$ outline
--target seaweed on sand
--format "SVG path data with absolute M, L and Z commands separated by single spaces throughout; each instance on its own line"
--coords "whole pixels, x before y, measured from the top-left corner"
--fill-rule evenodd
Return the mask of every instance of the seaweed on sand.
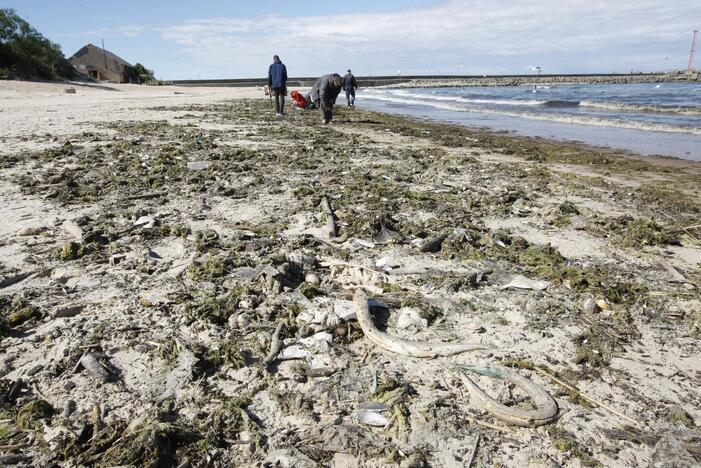
M 205 417 L 198 420 L 197 427 L 202 437 L 197 443 L 186 448 L 181 455 L 189 457 L 196 466 L 199 459 L 205 456 L 210 450 L 218 448 L 230 448 L 232 444 L 247 448 L 247 456 L 253 459 L 266 443 L 266 437 L 254 416 L 249 412 L 248 408 L 252 403 L 252 397 L 258 392 L 267 386 L 267 381 L 262 381 L 246 395 L 235 398 L 223 397 L 221 403 L 215 408 L 207 413 Z
M 402 299 L 401 306 L 404 307 L 418 308 L 420 317 L 428 321 L 429 326 L 430 325 L 444 315 L 442 310 L 438 307 L 432 304 L 423 297 L 423 295 L 417 294 L 409 294 Z
M 597 326 L 592 326 L 586 333 L 575 338 L 575 343 L 577 347 L 575 359 L 575 363 L 580 364 L 586 364 L 593 367 L 599 367 L 608 366 L 614 350 L 619 347 L 618 341 L 606 333 Z
M 0 296 L 0 337 L 9 333 L 13 330 L 33 320 L 37 320 L 41 318 L 43 314 L 40 308 L 32 304 L 25 298 L 16 294 L 15 296 Z
M 225 325 L 232 314 L 236 311 L 240 301 L 244 297 L 250 299 L 256 298 L 260 295 L 260 291 L 251 286 L 242 286 L 231 290 L 227 293 L 219 296 L 211 294 L 207 294 L 195 300 L 185 304 L 184 311 L 185 315 L 193 320 L 201 319 L 219 325 Z M 257 303 L 254 300 L 253 304 Z
M 197 433 L 181 425 L 157 421 L 148 421 L 145 417 L 129 422 L 120 419 L 109 423 L 94 421 L 85 426 L 85 435 L 79 439 L 68 442 L 60 453 L 54 454 L 58 459 L 76 464 L 101 467 L 120 466 L 140 466 L 154 468 L 173 466 L 179 461 L 176 455 L 178 448 L 188 446 L 201 438 Z
M 63 245 L 60 249 L 56 251 L 56 257 L 58 260 L 65 261 L 76 260 L 100 250 L 100 244 L 96 242 L 83 242 L 69 241 Z
M 187 270 L 187 274 L 190 279 L 196 282 L 209 281 L 223 277 L 229 273 L 238 265 L 234 258 L 228 255 L 217 255 L 207 254 L 202 258 L 194 261 Z
M 398 436 L 407 439 L 411 430 L 410 421 L 410 412 L 408 404 L 411 397 L 416 394 L 416 390 L 410 385 L 390 377 L 381 380 L 373 397 L 375 401 L 386 404 L 389 408 L 391 425 L 395 430 Z
M 638 249 L 646 246 L 665 245 L 672 245 L 679 244 L 680 240 L 678 233 L 666 226 L 663 226 L 653 219 L 647 218 L 636 219 L 631 216 L 627 215 L 621 217 L 602 220 L 592 220 L 586 227 L 587 231 L 591 234 L 602 237 L 610 237 L 616 245 L 623 247 Z

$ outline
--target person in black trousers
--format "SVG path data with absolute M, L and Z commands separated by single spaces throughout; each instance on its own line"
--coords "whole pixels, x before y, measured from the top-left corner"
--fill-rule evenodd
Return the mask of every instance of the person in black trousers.
M 343 88 L 345 91 L 347 102 L 348 107 L 354 107 L 355 91 L 358 87 L 357 82 L 355 78 L 350 69 L 348 69 L 346 74 L 343 78 Z
M 287 71 L 285 65 L 280 60 L 279 55 L 273 55 L 273 63 L 270 65 L 268 75 L 268 86 L 270 91 L 275 97 L 276 115 L 281 117 L 284 113 L 284 103 L 286 92 Z

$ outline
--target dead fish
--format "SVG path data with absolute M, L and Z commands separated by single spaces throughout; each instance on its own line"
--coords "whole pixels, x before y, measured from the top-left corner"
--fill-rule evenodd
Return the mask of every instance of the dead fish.
M 303 266 L 314 267 L 317 262 L 316 257 L 309 255 L 305 254 L 300 251 L 292 251 L 285 256 L 288 262 Z
M 84 235 L 84 231 L 74 220 L 68 219 L 63 222 L 62 227 L 64 231 L 71 235 L 77 240 L 82 240 Z
M 669 273 L 671 278 L 668 280 L 671 282 L 677 282 L 684 283 L 688 281 L 684 275 L 674 266 L 668 262 L 664 259 L 661 258 L 656 261 L 657 265 L 662 268 Z
M 0 288 L 5 288 L 13 285 L 25 280 L 37 272 L 38 270 L 33 271 L 25 272 L 2 278 L 0 278 Z
M 80 358 L 79 364 L 90 374 L 96 378 L 104 382 L 108 381 L 111 377 L 111 373 L 102 365 L 92 353 L 86 353 Z
M 35 228 L 27 228 L 20 230 L 17 234 L 17 236 L 22 236 L 22 237 L 39 235 L 49 230 L 47 227 L 39 227 Z
M 54 318 L 66 318 L 73 317 L 79 314 L 86 306 L 86 304 L 80 303 L 70 303 L 68 304 L 60 305 L 54 308 L 51 314 Z
M 320 367 L 316 368 L 309 368 L 307 371 L 307 376 L 312 378 L 321 377 L 328 377 L 338 372 L 338 369 L 329 367 Z
M 354 237 L 353 242 L 358 245 L 367 248 L 375 248 L 375 243 L 373 242 L 362 239 L 355 238 Z
M 75 401 L 70 399 L 68 400 L 67 400 L 62 413 L 62 417 L 67 418 L 71 416 L 75 411 L 77 409 L 77 405 Z
M 384 404 L 376 402 L 362 402 L 358 404 L 358 410 L 360 411 L 381 412 L 388 411 L 389 407 Z
M 388 224 L 384 217 L 381 217 L 375 225 L 374 227 L 376 231 L 371 240 L 377 244 L 399 243 L 404 237 L 398 232 L 393 230 Z
M 539 290 L 537 291 L 545 290 L 550 284 L 550 282 L 544 281 L 532 280 L 522 275 L 515 275 L 509 283 L 500 287 L 501 290 L 510 289 L 522 289 Z
M 382 229 L 372 236 L 372 241 L 378 244 L 382 244 L 395 243 L 401 241 L 401 235 L 397 232 L 383 227 Z
M 427 241 L 420 247 L 420 252 L 424 253 L 433 252 L 437 252 L 441 250 L 443 243 L 447 237 L 447 233 L 442 233 L 434 238 Z
M 292 345 L 285 348 L 278 354 L 277 359 L 282 361 L 283 360 L 305 359 L 312 354 L 306 349 L 300 346 L 296 345 Z
M 361 423 L 376 427 L 384 427 L 388 425 L 389 421 L 386 417 L 379 413 L 374 411 L 363 410 L 359 410 L 356 414 L 357 418 Z

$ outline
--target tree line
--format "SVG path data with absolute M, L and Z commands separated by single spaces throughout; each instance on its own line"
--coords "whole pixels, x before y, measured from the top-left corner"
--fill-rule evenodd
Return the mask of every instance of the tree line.
M 65 57 L 59 45 L 50 41 L 17 14 L 14 9 L 0 9 L 0 78 L 15 78 L 56 80 L 57 79 L 72 79 L 78 76 L 76 70 Z M 125 67 L 125 80 L 137 84 L 161 84 L 156 79 L 152 70 L 147 69 L 144 65 L 138 63 L 133 66 L 129 65 Z
M 68 79 L 75 77 L 75 70 L 63 54 L 59 45 L 50 41 L 35 29 L 26 21 L 19 17 L 13 9 L 0 9 L 0 77 L 15 78 Z

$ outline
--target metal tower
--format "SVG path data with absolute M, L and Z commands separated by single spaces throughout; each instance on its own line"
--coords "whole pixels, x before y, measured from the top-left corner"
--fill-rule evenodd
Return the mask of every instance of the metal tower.
M 693 35 L 690 54 L 688 65 L 688 69 L 689 71 L 693 71 L 694 63 L 694 58 L 696 50 L 697 36 L 699 31 L 698 30 L 694 30 Z

